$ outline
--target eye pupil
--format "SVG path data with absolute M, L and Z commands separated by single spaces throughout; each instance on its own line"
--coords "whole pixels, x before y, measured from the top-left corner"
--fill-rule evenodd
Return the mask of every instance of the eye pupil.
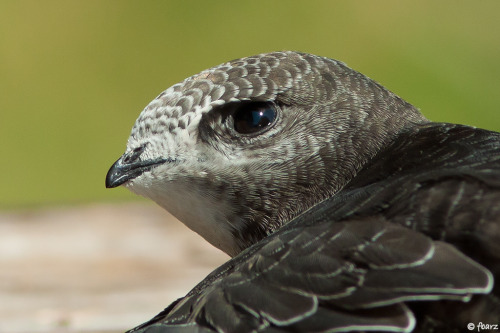
M 273 104 L 269 103 L 247 103 L 249 104 L 243 105 L 236 110 L 233 115 L 234 123 L 234 128 L 238 133 L 245 134 L 249 134 L 257 132 L 263 129 L 269 125 L 275 120 L 276 116 L 276 110 Z

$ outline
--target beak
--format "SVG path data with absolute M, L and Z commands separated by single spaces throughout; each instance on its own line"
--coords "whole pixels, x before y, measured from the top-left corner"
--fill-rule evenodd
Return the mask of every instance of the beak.
M 106 188 L 113 188 L 121 185 L 130 180 L 135 178 L 159 165 L 167 161 L 167 159 L 161 159 L 138 161 L 138 159 L 143 150 L 143 147 L 135 150 L 120 157 L 110 168 L 106 176 Z

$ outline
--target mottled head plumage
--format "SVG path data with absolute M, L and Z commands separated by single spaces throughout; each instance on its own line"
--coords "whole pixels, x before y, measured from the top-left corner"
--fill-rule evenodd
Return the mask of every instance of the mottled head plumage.
M 275 230 L 301 212 L 336 192 L 354 176 L 364 162 L 376 153 L 379 148 L 410 123 L 427 121 L 417 110 L 373 81 L 338 61 L 309 54 L 288 51 L 264 54 L 231 61 L 201 72 L 165 90 L 143 110 L 132 129 L 125 155 L 129 154 L 139 147 L 144 147 L 138 159 L 147 164 L 142 175 L 127 180 L 126 186 L 134 192 L 152 199 L 168 210 L 214 245 L 233 255 Z M 231 116 L 241 103 L 270 102 L 276 113 L 276 121 L 256 135 L 243 135 L 232 130 Z M 155 162 L 154 167 L 147 161 L 169 161 L 161 165 Z

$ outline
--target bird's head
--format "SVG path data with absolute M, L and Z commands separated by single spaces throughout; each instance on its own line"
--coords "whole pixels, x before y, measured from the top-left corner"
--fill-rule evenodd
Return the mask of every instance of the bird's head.
M 123 184 L 132 191 L 155 201 L 215 246 L 232 256 L 266 236 L 293 218 L 341 189 L 382 146 L 390 141 L 404 128 L 426 120 L 415 108 L 368 78 L 337 61 L 313 55 L 294 52 L 277 52 L 235 60 L 201 72 L 164 91 L 143 110 L 133 127 L 124 155 L 110 168 L 106 180 L 106 187 L 115 187 Z

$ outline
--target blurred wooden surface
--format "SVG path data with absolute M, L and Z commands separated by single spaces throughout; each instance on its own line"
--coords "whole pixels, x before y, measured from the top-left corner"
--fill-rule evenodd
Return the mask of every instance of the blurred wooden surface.
M 120 332 L 148 320 L 177 298 L 183 296 L 213 269 L 228 259 L 226 255 L 213 247 L 166 212 L 153 204 L 132 204 L 80 206 L 67 208 L 35 210 L 20 212 L 0 212 L 0 332 Z

